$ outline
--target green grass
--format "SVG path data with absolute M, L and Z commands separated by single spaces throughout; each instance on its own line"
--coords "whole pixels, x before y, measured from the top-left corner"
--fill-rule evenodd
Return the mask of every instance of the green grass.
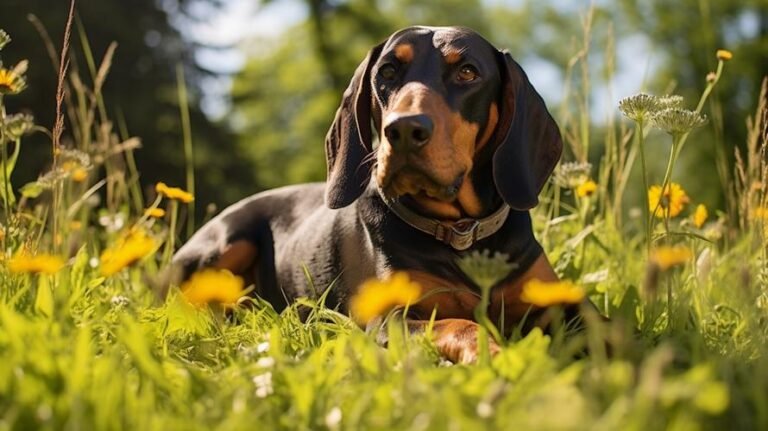
M 304 323 L 293 306 L 279 315 L 258 299 L 225 318 L 219 310 L 192 308 L 173 288 L 167 298 L 158 295 L 168 254 L 159 252 L 110 277 L 100 275 L 97 257 L 128 227 L 140 227 L 165 242 L 176 236 L 176 222 L 143 218 L 129 138 L 119 139 L 106 120 L 99 91 L 108 59 L 99 68 L 92 62 L 93 89 L 81 84 L 69 88 L 74 106 L 67 111 L 76 131 L 76 147 L 57 153 L 56 166 L 39 181 L 24 188 L 17 202 L 4 193 L 3 262 L 0 266 L 0 429 L 402 429 L 425 430 L 476 429 L 768 429 L 768 384 L 766 239 L 758 209 L 765 207 L 765 123 L 752 121 L 753 137 L 741 159 L 732 198 L 739 214 L 721 214 L 700 229 L 692 227 L 687 212 L 667 222 L 652 221 L 648 235 L 643 217 L 628 217 L 625 208 L 645 205 L 644 198 L 631 203 L 622 191 L 643 186 L 628 177 L 637 154 L 630 125 L 617 120 L 605 134 L 601 161 L 591 173 L 600 186 L 592 198 L 576 198 L 571 188 L 551 183 L 534 213 L 535 229 L 559 275 L 583 285 L 593 302 L 612 320 L 579 334 L 533 332 L 504 340 L 501 354 L 472 366 L 452 365 L 440 359 L 427 338 L 406 336 L 397 322 L 389 326 L 390 344 L 384 349 L 345 316 L 306 300 L 312 311 Z M 68 257 L 66 265 L 52 275 L 10 272 L 8 261 L 22 249 Z M 585 163 L 591 125 L 588 109 L 576 107 L 576 113 L 560 116 L 567 142 L 577 160 Z M 694 253 L 686 264 L 662 272 L 648 259 L 647 242 L 683 244 Z M 3 160 L 21 149 L 21 136 L 11 136 L 6 126 L 12 117 L 2 108 L 0 119 Z M 87 181 L 75 181 L 67 160 L 91 172 Z M 178 203 L 163 203 L 176 221 Z M 103 204 L 94 205 L 94 192 L 103 195 Z M 765 107 L 759 107 L 755 118 L 765 115 Z

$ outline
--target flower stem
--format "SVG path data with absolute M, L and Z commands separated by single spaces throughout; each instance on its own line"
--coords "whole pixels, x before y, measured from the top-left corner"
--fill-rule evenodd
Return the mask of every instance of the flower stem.
M 672 313 L 673 309 L 672 304 L 673 304 L 672 285 L 671 281 L 668 276 L 666 281 L 667 293 L 667 328 L 670 333 L 673 328 L 673 318 Z
M 664 195 L 671 181 L 671 174 L 677 158 L 679 154 L 679 146 L 682 135 L 676 134 L 673 137 L 673 142 L 663 180 L 661 188 L 661 196 L 649 218 L 649 225 L 656 215 L 662 203 Z M 670 212 L 668 208 L 664 214 L 665 228 L 667 236 L 669 235 L 669 224 L 668 226 Z
M 709 82 L 702 94 L 695 110 L 696 114 L 700 114 L 706 101 L 711 93 L 715 86 L 718 82 L 722 74 L 724 63 L 722 60 L 720 60 L 715 74 L 715 78 Z M 688 132 L 679 137 L 679 146 L 678 153 L 682 147 L 685 143 L 690 132 Z
M 644 210 L 646 238 L 646 249 L 647 253 L 650 253 L 651 241 L 651 230 L 650 209 L 647 203 L 647 195 L 649 188 L 644 147 L 644 122 L 642 117 L 638 119 L 636 128 L 638 149 L 640 153 L 641 166 L 643 186 L 643 193 L 641 193 L 641 206 Z
M 175 245 L 176 227 L 178 215 L 178 201 L 174 200 L 171 200 L 171 206 L 170 210 L 171 214 L 169 226 L 168 239 L 164 253 L 162 265 L 167 265 L 170 261 Z

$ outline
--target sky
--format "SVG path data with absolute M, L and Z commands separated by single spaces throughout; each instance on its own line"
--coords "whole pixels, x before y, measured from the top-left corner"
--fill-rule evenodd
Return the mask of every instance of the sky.
M 193 38 L 207 44 L 220 45 L 231 45 L 237 48 L 229 50 L 200 50 L 197 54 L 197 61 L 203 66 L 226 75 L 236 72 L 245 64 L 249 41 L 272 39 L 305 18 L 307 14 L 304 3 L 298 0 L 282 0 L 263 5 L 254 0 L 231 0 L 209 20 L 189 25 L 187 33 Z M 594 89 L 591 109 L 594 120 L 600 122 L 615 112 L 619 100 L 643 90 L 643 79 L 662 62 L 661 54 L 654 52 L 647 38 L 637 34 L 621 38 L 617 43 L 617 70 L 610 86 L 602 86 Z M 561 100 L 564 89 L 562 73 L 557 66 L 535 57 L 527 57 L 520 60 L 534 86 L 549 104 L 556 104 Z M 227 112 L 229 105 L 228 96 L 232 79 L 223 76 L 206 83 L 208 93 L 204 95 L 203 108 L 207 114 L 213 117 L 220 117 Z M 520 0 L 484 0 L 489 4 L 504 4 L 518 7 L 524 2 Z M 574 3 L 563 0 L 552 0 L 563 3 L 563 7 L 574 8 Z M 584 1 L 583 9 L 589 5 Z M 643 62 L 638 64 L 638 58 Z

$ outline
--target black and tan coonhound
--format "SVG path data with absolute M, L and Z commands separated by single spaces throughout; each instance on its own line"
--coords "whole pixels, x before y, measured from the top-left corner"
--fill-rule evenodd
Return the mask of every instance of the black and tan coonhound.
M 424 288 L 424 299 L 409 308 L 410 328 L 423 328 L 435 308 L 437 319 L 432 331 L 438 351 L 454 362 L 472 362 L 477 356 L 476 330 L 472 312 L 479 300 L 479 288 L 459 269 L 456 259 L 475 250 L 505 253 L 517 267 L 493 287 L 488 315 L 496 322 L 503 318 L 509 331 L 532 309 L 520 300 L 521 287 L 528 279 L 554 280 L 558 279 L 533 234 L 528 211 L 538 203 L 538 195 L 561 156 L 562 142 L 558 127 L 522 69 L 506 51 L 500 51 L 473 30 L 456 27 L 411 27 L 398 31 L 370 51 L 354 73 L 326 138 L 327 183 L 295 185 L 259 193 L 232 205 L 201 228 L 175 256 L 174 262 L 183 268 L 185 277 L 198 268 L 209 266 L 228 269 L 256 284 L 256 293 L 280 310 L 297 297 L 311 295 L 304 270 L 308 269 L 315 286 L 332 286 L 326 304 L 344 311 L 360 283 L 371 277 L 383 278 L 395 271 L 405 271 Z

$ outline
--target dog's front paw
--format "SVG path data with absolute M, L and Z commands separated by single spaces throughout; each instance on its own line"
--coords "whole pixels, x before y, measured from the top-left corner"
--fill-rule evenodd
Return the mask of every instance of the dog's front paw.
M 478 341 L 479 326 L 477 323 L 461 319 L 448 319 L 438 322 L 440 327 L 436 327 L 435 345 L 442 356 L 454 363 L 467 364 L 472 364 L 477 363 L 480 351 Z M 501 351 L 500 347 L 493 339 L 489 338 L 488 345 L 490 356 L 493 357 Z

